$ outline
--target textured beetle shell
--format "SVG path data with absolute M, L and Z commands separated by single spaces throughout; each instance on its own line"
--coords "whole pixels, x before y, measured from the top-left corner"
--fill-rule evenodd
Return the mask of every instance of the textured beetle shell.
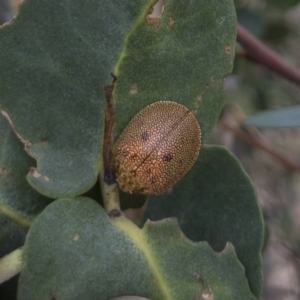
M 117 175 L 117 179 L 119 186 L 123 191 L 131 193 L 152 194 L 161 194 L 167 191 L 171 187 L 188 171 L 195 161 L 199 153 L 201 142 L 201 132 L 200 127 L 193 113 L 184 106 L 175 102 L 167 101 L 160 101 L 152 104 L 146 107 L 137 114 L 129 123 L 120 136 L 113 148 L 114 163 Z

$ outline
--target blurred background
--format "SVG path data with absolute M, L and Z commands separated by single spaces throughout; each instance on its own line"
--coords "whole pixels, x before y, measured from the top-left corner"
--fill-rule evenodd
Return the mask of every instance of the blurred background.
M 300 299 L 300 174 L 300 113 L 298 105 L 300 105 L 300 86 L 286 79 L 263 66 L 243 57 L 243 48 L 237 45 L 233 74 L 227 77 L 224 84 L 227 91 L 226 105 L 221 115 L 219 124 L 215 127 L 209 142 L 215 144 L 222 144 L 229 148 L 240 160 L 255 185 L 263 212 L 266 225 L 266 234 L 268 238 L 263 254 L 264 282 L 263 300 L 293 300 Z M 294 66 L 300 67 L 300 1 L 294 0 L 236 0 L 235 2 L 239 23 L 265 44 L 281 56 L 284 61 Z M 298 110 L 298 127 L 286 128 L 258 128 L 253 126 L 243 127 L 244 119 L 259 112 L 274 109 L 284 112 L 283 108 L 292 106 Z M 223 126 L 225 122 L 232 128 L 236 128 L 249 135 L 263 145 L 267 145 L 269 149 L 281 153 L 282 157 L 295 162 L 295 168 L 293 169 L 271 155 L 269 151 L 264 151 L 237 136 L 235 132 Z M 288 126 L 289 116 L 283 113 L 278 116 L 278 121 L 282 118 L 287 118 L 286 126 Z
M 227 91 L 226 104 L 208 142 L 212 144 L 219 144 L 227 147 L 237 156 L 254 183 L 263 212 L 266 225 L 266 241 L 263 253 L 264 283 L 263 300 L 293 300 L 300 299 L 300 86 L 277 73 L 247 58 L 247 51 L 237 44 L 236 55 L 233 73 L 225 79 L 224 86 Z M 258 39 L 281 56 L 282 61 L 300 69 L 300 0 L 235 0 L 238 22 Z M 0 24 L 7 22 L 16 14 L 20 0 L 0 0 Z M 264 125 L 251 117 L 259 113 L 274 109 L 278 109 L 275 118 L 282 126 L 274 126 L 274 116 L 266 115 Z M 293 107 L 288 112 L 283 109 L 288 107 Z M 245 119 L 250 125 L 246 126 Z

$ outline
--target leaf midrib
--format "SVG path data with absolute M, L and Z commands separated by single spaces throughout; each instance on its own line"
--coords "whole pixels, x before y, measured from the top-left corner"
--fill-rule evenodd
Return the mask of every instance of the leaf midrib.
M 152 249 L 152 245 L 148 243 L 147 239 L 143 231 L 139 228 L 131 221 L 125 217 L 114 218 L 113 223 L 129 237 L 136 246 L 142 253 L 150 269 L 157 281 L 156 281 L 160 289 L 165 300 L 172 300 L 176 299 L 171 295 L 171 290 L 163 273 L 156 259 L 155 260 L 155 255 Z

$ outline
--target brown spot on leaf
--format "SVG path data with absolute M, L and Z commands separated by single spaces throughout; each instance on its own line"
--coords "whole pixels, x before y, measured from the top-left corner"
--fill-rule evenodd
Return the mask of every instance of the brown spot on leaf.
M 175 21 L 170 15 L 169 20 L 169 25 L 172 26 L 175 22 Z
M 137 94 L 138 90 L 137 89 L 137 83 L 133 83 L 131 86 L 130 90 L 130 94 Z
M 8 175 L 8 169 L 4 167 L 0 168 L 0 174 L 6 175 L 7 173 Z
M 6 111 L 2 110 L 1 111 L 2 115 L 8 122 L 11 128 L 17 137 L 24 145 L 26 150 L 33 145 L 31 143 L 30 141 L 23 138 L 16 128 L 10 117 Z
M 215 78 L 212 74 L 210 77 L 210 81 L 213 82 L 215 82 Z
M 208 285 L 207 287 L 202 289 L 201 295 L 204 300 L 212 300 L 214 299 L 214 295 L 210 287 Z
M 207 283 L 202 277 L 200 273 L 196 271 L 192 274 L 196 281 L 197 281 L 201 284 L 202 288 L 201 292 L 201 296 L 203 300 L 212 300 L 214 299 L 214 295 L 211 288 Z
M 231 54 L 231 46 L 229 43 L 225 44 L 224 49 L 224 50 L 227 55 Z
M 78 233 L 75 233 L 73 237 L 73 241 L 78 241 L 80 237 Z
M 36 168 L 31 168 L 29 174 L 30 172 L 30 176 L 31 174 L 34 178 L 38 178 L 42 176 L 41 175 L 37 170 Z
M 195 109 L 191 110 L 191 111 L 195 117 L 197 114 L 197 109 Z
M 158 23 L 160 18 L 151 18 L 148 16 L 147 15 L 146 20 L 149 25 L 152 25 Z
M 43 175 L 39 173 L 39 171 L 35 168 L 31 167 L 29 173 L 29 174 L 35 178 L 39 178 L 42 177 L 45 181 L 49 182 L 50 181 L 49 177 Z

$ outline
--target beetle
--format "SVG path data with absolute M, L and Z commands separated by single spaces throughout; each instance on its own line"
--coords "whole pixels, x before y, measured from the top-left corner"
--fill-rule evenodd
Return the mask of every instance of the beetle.
M 201 130 L 198 122 L 193 113 L 184 106 L 178 103 L 171 101 L 158 101 L 147 106 L 135 115 L 121 134 L 115 144 L 112 151 L 117 178 L 118 185 L 124 192 L 157 195 L 162 194 L 172 187 L 191 167 L 197 158 L 200 150 L 201 142 Z

